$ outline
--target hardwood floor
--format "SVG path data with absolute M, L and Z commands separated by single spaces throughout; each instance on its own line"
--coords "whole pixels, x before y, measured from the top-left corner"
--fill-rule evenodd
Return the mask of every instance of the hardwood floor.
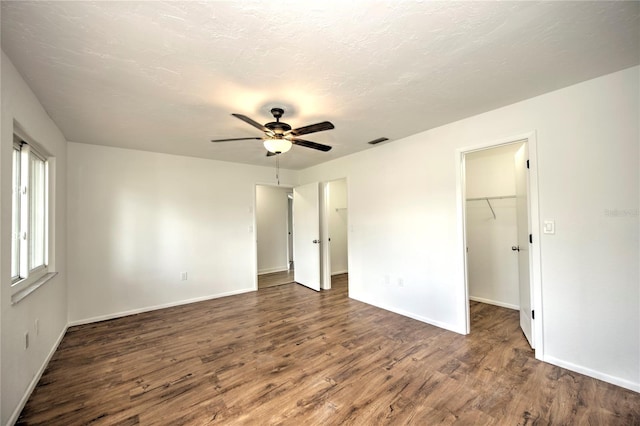
M 347 298 L 346 276 L 336 279 L 331 290 L 318 293 L 297 284 L 288 284 L 239 295 L 135 315 L 119 319 L 70 328 L 19 418 L 18 424 L 90 425 L 317 424 L 398 424 L 525 425 L 543 424 L 640 425 L 640 394 L 535 360 L 518 327 L 518 312 L 472 302 L 473 330 L 470 336 L 459 335 Z
M 291 270 L 285 271 L 266 274 L 258 275 L 258 287 L 259 289 L 286 284 L 294 282 L 294 269 L 289 269 Z

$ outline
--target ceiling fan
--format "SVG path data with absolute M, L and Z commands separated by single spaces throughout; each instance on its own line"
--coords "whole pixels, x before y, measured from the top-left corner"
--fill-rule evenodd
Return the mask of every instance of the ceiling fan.
M 333 148 L 330 146 L 298 138 L 298 136 L 322 131 L 334 129 L 334 125 L 330 122 L 326 121 L 293 129 L 289 124 L 279 121 L 285 111 L 281 108 L 272 108 L 271 112 L 276 121 L 267 123 L 263 125 L 246 116 L 239 114 L 231 114 L 235 117 L 262 131 L 265 135 L 262 137 L 249 137 L 226 139 L 219 139 L 211 140 L 213 143 L 246 140 L 263 140 L 264 147 L 267 149 L 267 156 L 271 156 L 283 153 L 289 151 L 293 144 L 326 152 Z

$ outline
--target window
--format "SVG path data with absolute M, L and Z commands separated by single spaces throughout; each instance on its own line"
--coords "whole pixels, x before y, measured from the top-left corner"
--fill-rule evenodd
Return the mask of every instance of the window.
M 23 291 L 31 286 L 47 274 L 48 252 L 48 165 L 46 157 L 39 152 L 33 145 L 26 142 L 14 134 L 12 188 L 12 231 L 11 254 L 11 270 L 13 294 Z

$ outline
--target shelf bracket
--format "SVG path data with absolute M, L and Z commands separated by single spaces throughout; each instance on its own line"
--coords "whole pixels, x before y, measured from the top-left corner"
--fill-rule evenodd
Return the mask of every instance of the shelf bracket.
M 496 215 L 494 209 L 493 209 L 489 199 L 487 197 L 486 199 L 487 203 L 490 209 L 494 219 L 496 219 Z

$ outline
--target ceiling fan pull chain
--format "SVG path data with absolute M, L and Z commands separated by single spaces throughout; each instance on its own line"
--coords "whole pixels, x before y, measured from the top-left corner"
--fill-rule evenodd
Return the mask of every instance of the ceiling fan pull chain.
M 280 186 L 279 173 L 279 156 L 280 155 L 276 154 L 276 173 L 277 185 Z

